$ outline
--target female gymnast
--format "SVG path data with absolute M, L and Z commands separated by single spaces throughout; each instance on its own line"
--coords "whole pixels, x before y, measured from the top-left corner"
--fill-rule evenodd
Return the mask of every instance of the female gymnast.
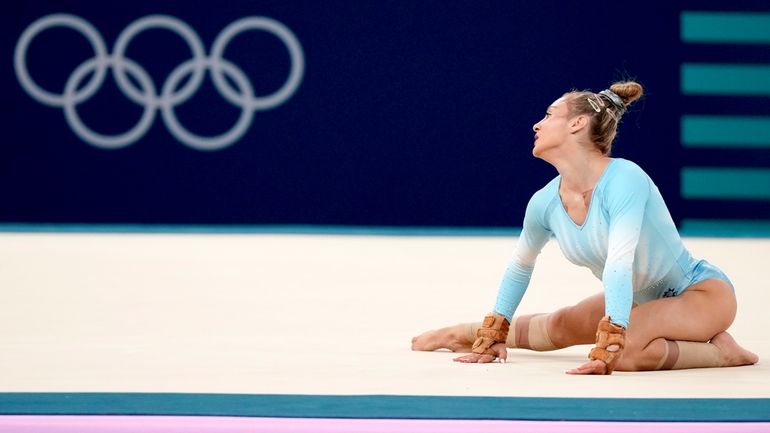
M 521 233 L 513 256 L 503 275 L 494 309 L 481 323 L 462 324 L 424 333 L 412 340 L 412 350 L 430 351 L 442 348 L 469 353 L 454 360 L 459 362 L 486 363 L 507 358 L 507 347 L 546 351 L 582 344 L 595 344 L 585 363 L 566 372 L 570 374 L 611 374 L 613 370 L 632 371 L 749 365 L 758 362 L 758 356 L 741 347 L 726 331 L 736 316 L 736 298 L 733 286 L 725 274 L 707 261 L 694 259 L 684 246 L 662 197 L 654 183 L 639 166 L 630 161 L 609 156 L 619 121 L 629 105 L 643 95 L 643 87 L 634 81 L 616 82 L 602 92 L 574 91 L 566 93 L 549 106 L 543 119 L 532 127 L 535 133 L 533 155 L 553 165 L 560 174 L 532 196 L 526 210 Z M 566 258 L 577 265 L 588 267 L 603 283 L 603 292 L 549 314 L 513 316 L 528 286 L 538 253 L 553 234 Z

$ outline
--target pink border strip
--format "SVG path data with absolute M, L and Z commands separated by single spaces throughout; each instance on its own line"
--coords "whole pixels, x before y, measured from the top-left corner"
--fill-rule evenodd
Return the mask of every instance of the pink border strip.
M 453 420 L 365 419 L 276 418 L 167 416 L 21 416 L 0 416 L 0 433 L 205 433 L 319 433 L 323 432 L 348 433 L 358 432 L 375 433 L 391 432 L 406 433 L 442 432 L 447 433 L 470 432 L 499 433 L 521 432 L 532 433 L 577 433 L 581 432 L 600 433 L 639 433 L 643 432 L 694 433 L 737 432 L 743 433 L 770 432 L 770 423 L 704 423 L 682 422 L 608 422 Z

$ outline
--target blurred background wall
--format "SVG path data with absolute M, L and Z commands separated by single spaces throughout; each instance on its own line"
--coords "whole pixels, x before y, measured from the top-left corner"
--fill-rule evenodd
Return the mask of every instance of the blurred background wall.
M 602 90 L 615 80 L 636 79 L 646 87 L 646 96 L 625 115 L 612 154 L 636 161 L 654 178 L 679 225 L 694 232 L 770 232 L 770 9 L 766 1 L 698 2 L 562 2 L 391 0 L 115 1 L 19 1 L 1 16 L 0 77 L 4 86 L 0 170 L 0 223 L 270 225 L 436 227 L 519 227 L 528 198 L 556 174 L 550 165 L 532 157 L 533 127 L 551 102 L 570 89 Z

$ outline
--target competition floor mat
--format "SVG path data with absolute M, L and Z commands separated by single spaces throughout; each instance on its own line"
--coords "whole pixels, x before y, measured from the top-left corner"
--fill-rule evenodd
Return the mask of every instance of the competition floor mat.
M 770 239 L 734 238 L 685 238 L 692 255 L 707 259 L 727 272 L 736 286 L 740 311 L 730 331 L 739 343 L 760 355 L 760 364 L 745 367 L 649 372 L 618 372 L 608 377 L 565 375 L 565 371 L 583 362 L 590 347 L 580 346 L 544 353 L 510 350 L 508 362 L 479 365 L 453 363 L 451 351 L 411 352 L 410 339 L 426 330 L 479 319 L 493 306 L 500 277 L 516 243 L 515 235 L 282 234 L 258 233 L 99 233 L 0 232 L 0 279 L 4 311 L 0 318 L 0 432 L 313 432 L 446 431 L 523 432 L 770 431 L 770 370 L 764 361 L 770 354 L 767 275 Z M 549 312 L 601 291 L 600 283 L 586 270 L 567 263 L 553 241 L 544 248 L 519 313 Z

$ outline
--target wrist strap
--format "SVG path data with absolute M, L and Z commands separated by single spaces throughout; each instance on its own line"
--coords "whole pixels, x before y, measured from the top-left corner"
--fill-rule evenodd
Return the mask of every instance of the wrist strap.
M 476 336 L 477 338 L 473 345 L 472 353 L 498 355 L 489 348 L 493 345 L 500 342 L 505 343 L 508 335 L 510 325 L 507 319 L 503 316 L 496 314 L 488 314 L 485 318 L 477 332 Z
M 616 365 L 622 354 L 625 344 L 625 328 L 612 324 L 609 316 L 604 316 L 598 325 L 596 335 L 596 345 L 589 354 L 589 359 L 594 360 L 602 360 L 607 366 L 607 374 L 611 374 L 614 370 Z M 612 350 L 607 349 L 612 346 Z

